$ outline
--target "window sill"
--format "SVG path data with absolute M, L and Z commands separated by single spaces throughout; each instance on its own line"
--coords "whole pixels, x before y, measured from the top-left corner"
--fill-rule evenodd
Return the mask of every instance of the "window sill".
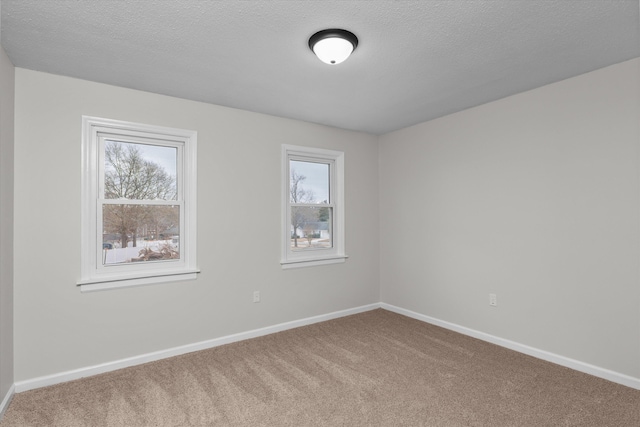
M 317 258 L 296 259 L 292 260 L 282 260 L 281 263 L 282 269 L 289 269 L 309 267 L 332 264 L 340 263 L 344 263 L 348 257 L 347 255 L 338 255 L 330 257 L 322 258 L 315 257 Z
M 170 282 L 189 280 L 195 280 L 200 270 L 184 270 L 184 271 L 162 274 L 144 277 L 119 277 L 101 278 L 82 280 L 77 283 L 81 292 L 90 292 L 147 285 Z

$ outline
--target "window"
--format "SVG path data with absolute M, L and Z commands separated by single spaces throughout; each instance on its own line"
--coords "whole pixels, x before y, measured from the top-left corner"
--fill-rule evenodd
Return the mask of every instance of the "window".
M 288 145 L 283 145 L 282 188 L 283 211 L 282 218 L 282 252 L 281 263 L 284 268 L 302 267 L 334 263 L 345 261 L 344 216 L 344 153 L 335 151 Z
M 197 272 L 196 265 L 196 132 L 83 116 L 82 157 L 81 278 L 79 282 L 82 292 L 179 280 L 194 279 Z

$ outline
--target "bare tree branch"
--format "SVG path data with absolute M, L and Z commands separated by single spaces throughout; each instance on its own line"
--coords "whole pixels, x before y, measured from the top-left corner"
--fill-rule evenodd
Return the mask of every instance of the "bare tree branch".
M 105 152 L 104 197 L 108 199 L 149 200 L 175 200 L 177 195 L 175 178 L 168 173 L 163 167 L 153 161 L 145 160 L 139 148 L 134 144 L 123 143 L 114 141 L 105 141 Z M 105 232 L 120 234 L 122 247 L 126 247 L 130 234 L 133 242 L 136 247 L 136 238 L 142 230 L 153 230 L 156 236 L 165 231 L 177 227 L 180 219 L 176 217 L 175 210 L 167 206 L 145 206 L 121 204 L 123 205 L 105 205 L 103 212 Z

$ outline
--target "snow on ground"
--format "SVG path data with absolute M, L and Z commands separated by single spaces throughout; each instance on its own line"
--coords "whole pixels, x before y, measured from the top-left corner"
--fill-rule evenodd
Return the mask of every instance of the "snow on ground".
M 161 240 L 151 241 L 137 240 L 137 247 L 132 247 L 132 242 L 129 242 L 129 247 L 123 248 L 103 249 L 103 265 L 106 265 L 119 263 L 130 262 L 131 258 L 139 257 L 140 250 L 144 248 L 149 248 L 154 251 L 158 251 L 161 246 L 167 244 L 174 245 L 171 239 L 167 240 Z

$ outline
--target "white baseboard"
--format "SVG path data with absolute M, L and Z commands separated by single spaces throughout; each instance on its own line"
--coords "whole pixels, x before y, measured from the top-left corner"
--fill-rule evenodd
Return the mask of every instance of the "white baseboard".
M 236 334 L 150 353 L 92 366 L 16 382 L 15 389 L 17 393 L 104 373 L 159 360 L 166 358 L 215 347 L 222 345 L 266 335 L 286 330 L 321 322 L 380 308 L 379 302 L 367 305 L 279 324 Z
M 640 379 L 586 363 L 532 347 L 468 328 L 421 314 L 385 303 L 381 303 L 380 307 L 387 310 L 419 320 L 488 342 L 522 353 L 566 367 L 601 378 L 636 389 L 640 390 Z
M 1 420 L 13 397 L 15 393 L 15 384 L 12 384 L 4 398 L 0 404 L 0 420 Z
M 155 361 L 162 359 L 261 336 L 376 309 L 381 308 L 488 342 L 572 369 L 640 390 L 640 379 L 562 356 L 448 322 L 385 303 L 376 303 L 302 319 L 209 340 L 145 354 L 115 361 L 50 375 L 16 382 L 5 397 L 0 408 L 0 414 L 4 411 L 11 399 L 13 394 L 69 381 Z

